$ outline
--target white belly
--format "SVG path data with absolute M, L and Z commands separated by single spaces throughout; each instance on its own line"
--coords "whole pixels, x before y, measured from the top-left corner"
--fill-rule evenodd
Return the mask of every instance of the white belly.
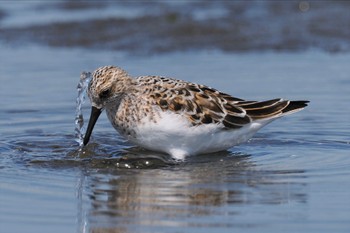
M 227 149 L 233 146 L 244 142 L 251 138 L 261 127 L 269 122 L 257 122 L 251 123 L 239 129 L 224 130 L 222 125 L 212 124 L 205 124 L 198 126 L 192 126 L 188 120 L 181 115 L 169 112 L 161 112 L 160 120 L 156 123 L 150 122 L 143 122 L 135 127 L 136 137 L 129 138 L 132 142 L 148 149 L 167 153 L 177 159 L 184 159 L 185 156 L 190 155 L 215 152 Z

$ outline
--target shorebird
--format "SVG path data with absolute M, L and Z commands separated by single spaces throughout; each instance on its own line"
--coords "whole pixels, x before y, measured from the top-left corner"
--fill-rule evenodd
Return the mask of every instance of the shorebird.
M 123 136 L 131 142 L 146 149 L 170 154 L 173 158 L 181 160 L 190 155 L 215 152 L 228 149 L 233 146 L 247 141 L 261 128 L 274 120 L 286 115 L 302 110 L 309 101 L 302 100 L 298 101 L 292 101 L 279 98 L 263 101 L 249 101 L 234 97 L 207 86 L 171 78 L 158 76 L 143 76 L 136 78 L 131 77 L 127 72 L 117 66 L 103 66 L 94 71 L 87 91 L 92 107 L 89 123 L 84 139 L 84 146 L 88 143 L 95 124 L 102 111 L 105 109 L 109 120 L 115 129 Z

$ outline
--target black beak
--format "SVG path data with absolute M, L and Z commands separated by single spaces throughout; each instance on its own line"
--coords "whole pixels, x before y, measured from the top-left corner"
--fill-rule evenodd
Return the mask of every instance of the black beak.
M 83 143 L 84 145 L 84 147 L 88 143 L 92 132 L 95 124 L 102 111 L 102 109 L 99 109 L 93 106 L 92 105 L 91 112 L 91 113 L 87 130 L 86 131 Z

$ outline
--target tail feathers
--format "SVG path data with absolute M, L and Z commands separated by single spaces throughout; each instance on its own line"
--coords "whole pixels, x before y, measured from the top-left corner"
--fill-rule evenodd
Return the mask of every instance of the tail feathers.
M 283 109 L 282 113 L 286 114 L 287 113 L 291 113 L 302 110 L 304 108 L 307 106 L 308 106 L 309 101 L 304 101 L 304 100 L 302 101 L 290 101 L 289 105 L 284 109 Z
M 237 105 L 241 107 L 246 111 L 248 116 L 253 120 L 265 119 L 278 117 L 296 112 L 301 110 L 307 106 L 308 101 L 292 101 L 280 99 L 274 99 L 272 100 L 265 101 L 259 102 L 242 102 L 241 106 L 239 103 Z

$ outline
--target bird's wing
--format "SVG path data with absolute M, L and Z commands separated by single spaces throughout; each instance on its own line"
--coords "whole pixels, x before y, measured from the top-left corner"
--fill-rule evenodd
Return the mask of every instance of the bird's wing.
M 219 91 L 213 88 L 206 86 L 169 78 L 154 76 L 145 76 L 138 78 L 139 84 L 146 93 L 147 97 L 152 99 L 152 103 L 159 106 L 163 111 L 171 111 L 186 116 L 193 126 L 204 124 L 208 124 L 212 123 L 221 124 L 223 128 L 230 129 L 239 128 L 256 120 L 271 118 L 280 116 L 288 112 L 294 112 L 306 106 L 307 101 L 291 101 L 280 99 L 276 99 L 265 101 L 247 101 Z

